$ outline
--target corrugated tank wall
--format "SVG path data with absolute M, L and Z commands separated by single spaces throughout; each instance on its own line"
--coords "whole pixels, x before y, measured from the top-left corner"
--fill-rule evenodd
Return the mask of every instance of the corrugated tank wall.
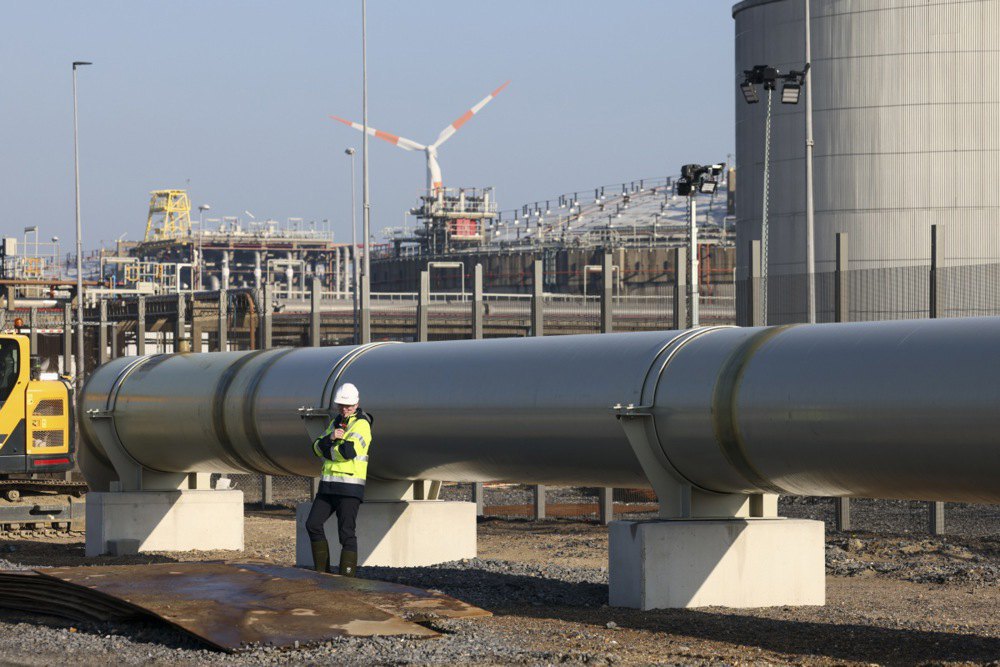
M 856 319 L 926 315 L 927 297 L 922 268 L 930 264 L 930 226 L 944 225 L 945 259 L 950 266 L 1000 262 L 1000 188 L 997 184 L 1000 133 L 1000 0 L 812 0 L 812 79 L 814 100 L 816 272 L 835 270 L 835 233 L 849 234 L 850 270 L 878 271 L 878 289 L 861 290 L 851 307 Z M 744 70 L 763 63 L 785 71 L 802 68 L 804 61 L 804 0 L 748 0 L 734 6 L 736 44 L 735 81 L 737 167 L 741 177 L 737 203 L 738 279 L 747 276 L 750 239 L 760 239 L 764 158 L 765 93 L 759 104 L 747 105 L 737 87 Z M 805 104 L 781 105 L 779 88 L 773 101 L 770 173 L 768 324 L 805 320 L 805 282 L 791 277 L 805 272 Z M 832 281 L 820 276 L 817 288 L 818 320 L 832 320 Z M 889 267 L 915 267 L 890 272 Z

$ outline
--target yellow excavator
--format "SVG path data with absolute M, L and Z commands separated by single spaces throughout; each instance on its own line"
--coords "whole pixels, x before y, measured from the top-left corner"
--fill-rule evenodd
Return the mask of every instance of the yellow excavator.
M 20 334 L 3 332 L 0 336 L 0 495 L 6 502 L 0 504 L 0 526 L 7 530 L 51 524 L 67 523 L 75 518 L 65 501 L 56 502 L 59 493 L 79 497 L 86 491 L 86 484 L 66 480 L 64 475 L 50 475 L 71 470 L 74 465 L 75 441 L 73 391 L 69 380 L 54 374 L 42 374 L 39 359 L 31 355 L 29 337 Z

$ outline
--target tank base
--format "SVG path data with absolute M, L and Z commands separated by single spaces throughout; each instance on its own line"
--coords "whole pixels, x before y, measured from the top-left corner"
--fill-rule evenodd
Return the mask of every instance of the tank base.
M 89 557 L 127 552 L 210 550 L 229 550 L 242 551 L 244 546 L 244 523 L 243 492 L 236 490 L 177 490 L 173 491 L 94 492 L 87 493 L 85 554 Z
M 821 605 L 825 604 L 825 546 L 823 521 L 776 519 L 632 521 L 613 521 L 609 530 L 609 602 L 614 606 L 648 610 L 652 609 L 721 606 L 734 608 Z
M 430 565 L 475 557 L 477 553 L 476 534 L 476 504 L 470 502 L 423 500 L 386 501 L 376 500 L 362 502 L 357 519 L 358 563 L 363 566 L 409 567 Z M 312 506 L 311 501 L 297 505 L 296 514 L 296 566 L 314 567 L 309 538 L 305 530 L 305 523 Z M 339 543 L 336 516 L 331 516 L 324 526 L 329 547 L 331 564 L 336 565 L 339 561 L 341 548 Z

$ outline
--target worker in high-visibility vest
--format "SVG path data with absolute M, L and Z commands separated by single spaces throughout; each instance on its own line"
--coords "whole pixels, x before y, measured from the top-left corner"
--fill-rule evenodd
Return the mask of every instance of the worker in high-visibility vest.
M 323 524 L 336 512 L 341 553 L 339 574 L 346 576 L 355 576 L 357 564 L 358 546 L 355 530 L 357 513 L 363 500 L 372 435 L 372 417 L 359 408 L 360 397 L 356 386 L 346 382 L 336 390 L 334 401 L 340 410 L 322 435 L 312 443 L 315 454 L 323 459 L 321 483 L 305 525 L 310 540 L 315 570 L 328 573 L 330 556 Z

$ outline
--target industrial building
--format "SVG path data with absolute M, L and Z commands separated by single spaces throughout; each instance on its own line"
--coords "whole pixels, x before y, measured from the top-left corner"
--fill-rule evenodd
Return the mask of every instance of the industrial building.
M 994 186 L 1000 137 L 1000 54 L 994 49 L 1000 30 L 998 3 L 949 0 L 934 3 L 812 2 L 810 71 L 807 78 L 814 98 L 815 229 L 818 321 L 834 319 L 834 285 L 821 277 L 833 270 L 838 251 L 837 234 L 841 234 L 851 271 L 865 272 L 872 285 L 852 304 L 858 319 L 926 316 L 931 304 L 919 278 L 931 262 L 931 225 L 939 225 L 937 268 L 953 265 L 969 266 L 1000 263 L 1000 191 Z M 746 279 L 750 269 L 750 241 L 762 239 L 762 213 L 767 200 L 768 245 L 764 250 L 770 292 L 796 292 L 792 298 L 769 297 L 768 323 L 806 321 L 805 105 L 780 104 L 778 90 L 771 105 L 769 161 L 765 162 L 769 99 L 747 105 L 735 88 L 737 169 L 740 174 L 737 213 L 737 280 Z M 747 0 L 733 6 L 737 79 L 756 66 L 765 65 L 785 73 L 805 67 L 804 3 L 797 0 Z M 951 293 L 980 292 L 976 284 L 992 280 L 996 269 L 954 275 Z M 975 314 L 997 309 L 995 292 L 952 314 Z M 765 173 L 770 181 L 767 194 L 764 190 Z
M 595 294 L 600 277 L 600 258 L 606 251 L 615 255 L 616 284 L 623 295 L 656 295 L 672 283 L 676 270 L 671 257 L 672 249 L 689 245 L 689 215 L 687 198 L 676 195 L 674 177 L 659 177 L 601 186 L 582 191 L 565 193 L 510 209 L 498 210 L 482 227 L 481 240 L 444 252 L 435 252 L 421 240 L 437 226 L 432 223 L 414 229 L 388 228 L 383 231 L 390 245 L 381 246 L 372 258 L 373 291 L 395 292 L 416 290 L 420 271 L 431 268 L 432 290 L 459 291 L 477 262 L 484 267 L 484 285 L 487 290 L 515 293 L 531 291 L 530 267 L 536 259 L 544 261 L 545 290 L 554 294 Z M 697 209 L 700 283 L 732 283 L 734 265 L 733 194 L 736 178 L 729 172 L 714 194 L 697 196 Z M 418 221 L 433 215 L 417 208 Z

